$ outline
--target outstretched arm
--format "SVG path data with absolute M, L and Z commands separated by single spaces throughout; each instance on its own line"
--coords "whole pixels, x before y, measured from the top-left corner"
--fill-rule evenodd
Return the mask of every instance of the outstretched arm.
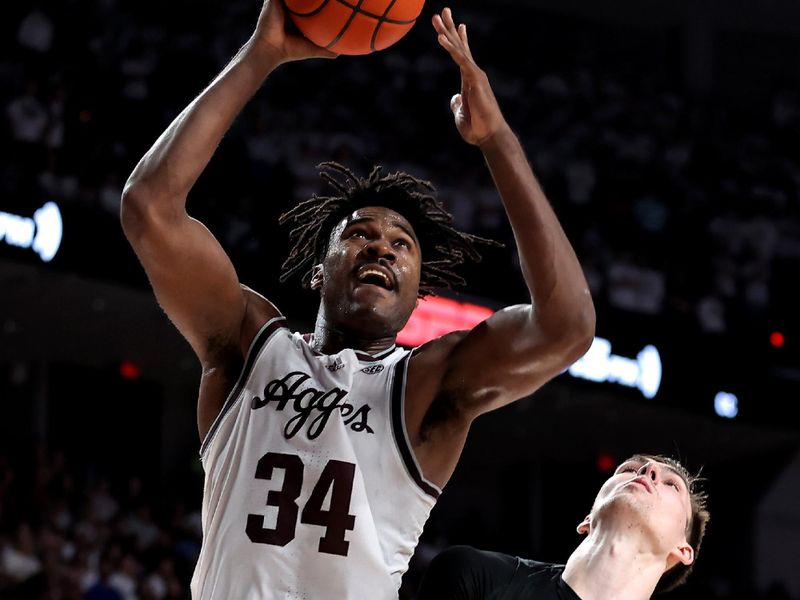
M 251 311 L 257 310 L 262 320 L 278 314 L 271 304 L 241 287 L 232 264 L 220 245 L 205 227 L 186 213 L 187 194 L 208 163 L 225 132 L 271 71 L 284 62 L 312 57 L 331 57 L 335 55 L 299 37 L 286 34 L 284 27 L 284 14 L 279 0 L 265 0 L 255 32 L 233 59 L 216 78 L 171 124 L 139 162 L 126 184 L 122 199 L 121 218 L 124 231 L 145 269 L 160 304 L 200 358 L 205 373 L 220 366 L 221 356 L 246 351 L 246 320 Z M 201 405 L 199 418 L 201 434 L 217 414 L 213 407 L 206 411 Z
M 503 116 L 486 75 L 475 63 L 469 47 L 465 25 L 455 26 L 450 9 L 446 9 L 432 20 L 439 42 L 460 69 L 462 90 L 450 100 L 456 126 L 463 139 L 481 149 L 500 195 L 513 231 L 525 281 L 530 292 L 531 303 L 501 310 L 471 331 L 451 334 L 422 349 L 417 358 L 421 364 L 441 364 L 439 368 L 430 369 L 419 381 L 421 389 L 433 390 L 429 406 L 417 404 L 417 413 L 408 416 L 409 431 L 418 431 L 416 454 L 432 479 L 445 482 L 451 473 L 470 423 L 476 416 L 530 394 L 582 355 L 589 346 L 594 334 L 595 314 L 587 283 L 575 254 L 533 173 L 520 143 Z

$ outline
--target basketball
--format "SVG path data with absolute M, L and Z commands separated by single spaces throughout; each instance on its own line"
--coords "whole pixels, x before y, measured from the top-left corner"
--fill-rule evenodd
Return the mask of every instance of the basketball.
M 290 17 L 305 37 L 317 45 L 328 49 L 339 54 L 352 55 L 362 55 L 387 48 L 402 38 L 413 26 L 423 7 L 424 0 L 315 0 L 285 0 L 285 4 Z

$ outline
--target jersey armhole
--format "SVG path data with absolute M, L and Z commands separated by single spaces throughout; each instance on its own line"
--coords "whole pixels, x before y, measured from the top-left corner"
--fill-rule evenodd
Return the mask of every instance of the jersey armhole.
M 404 356 L 395 364 L 391 387 L 391 406 L 390 411 L 393 436 L 402 461 L 410 477 L 422 491 L 436 499 L 441 495 L 441 489 L 433 483 L 424 478 L 410 442 L 405 421 L 405 397 L 408 362 L 413 353 L 413 351 Z
M 247 353 L 245 361 L 235 385 L 229 394 L 223 406 L 206 435 L 201 445 L 199 456 L 203 459 L 222 421 L 239 399 L 261 351 L 275 332 L 283 328 L 289 328 L 285 317 L 280 316 L 272 319 L 263 325 L 254 338 Z

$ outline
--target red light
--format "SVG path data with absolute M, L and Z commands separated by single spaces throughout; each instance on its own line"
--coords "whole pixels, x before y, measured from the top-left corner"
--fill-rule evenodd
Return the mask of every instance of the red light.
M 120 376 L 125 379 L 130 380 L 134 380 L 138 379 L 141 375 L 141 370 L 136 364 L 131 361 L 126 360 L 121 363 L 119 369 Z
M 408 322 L 398 335 L 397 342 L 402 345 L 411 346 L 417 346 L 447 333 L 459 330 L 468 330 L 488 318 L 494 311 L 487 307 L 438 297 L 434 297 L 420 301 Z
M 776 331 L 771 333 L 769 339 L 772 346 L 776 348 L 780 348 L 784 346 L 785 340 L 785 336 L 780 332 Z
M 604 473 L 608 473 L 614 470 L 616 463 L 616 461 L 612 455 L 605 453 L 603 453 L 598 456 L 596 465 L 599 470 Z

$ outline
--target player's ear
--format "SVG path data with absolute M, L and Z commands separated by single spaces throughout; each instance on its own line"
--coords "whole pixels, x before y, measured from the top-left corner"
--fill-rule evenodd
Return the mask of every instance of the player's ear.
M 589 533 L 591 526 L 591 515 L 587 515 L 584 519 L 578 526 L 576 530 L 579 534 L 584 535 Z
M 321 289 L 324 281 L 323 267 L 322 264 L 316 264 L 312 269 L 312 273 L 310 283 L 310 289 L 315 290 Z
M 692 546 L 685 541 L 670 552 L 677 560 L 679 562 L 685 565 L 691 565 L 694 561 L 694 550 Z

